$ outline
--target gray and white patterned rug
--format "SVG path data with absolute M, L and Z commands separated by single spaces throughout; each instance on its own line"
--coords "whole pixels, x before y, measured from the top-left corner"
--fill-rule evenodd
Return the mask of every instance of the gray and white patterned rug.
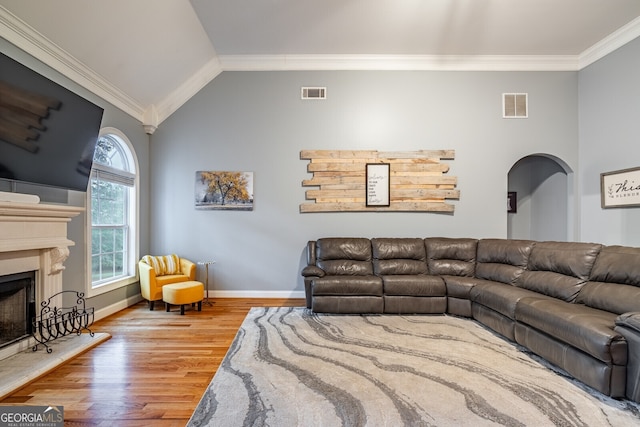
M 191 418 L 187 426 L 377 426 L 621 426 L 640 425 L 640 405 L 629 401 L 611 399 L 548 367 L 546 363 L 517 345 L 504 340 L 473 320 L 442 315 L 426 316 L 404 316 L 390 315 L 352 316 L 315 314 L 304 308 L 251 308 L 233 343 Z

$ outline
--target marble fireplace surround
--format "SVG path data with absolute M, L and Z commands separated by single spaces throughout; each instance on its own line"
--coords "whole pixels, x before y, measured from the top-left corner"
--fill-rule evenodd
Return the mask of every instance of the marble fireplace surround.
M 67 238 L 67 225 L 71 219 L 84 211 L 83 207 L 35 203 L 5 202 L 0 200 L 0 275 L 4 275 L 32 271 L 36 272 L 35 294 L 36 298 L 36 312 L 38 312 L 42 300 L 62 291 L 62 272 L 65 268 L 63 264 L 69 254 L 69 247 L 75 243 Z M 26 339 L 0 349 L 0 360 L 29 348 L 34 343 L 33 339 Z

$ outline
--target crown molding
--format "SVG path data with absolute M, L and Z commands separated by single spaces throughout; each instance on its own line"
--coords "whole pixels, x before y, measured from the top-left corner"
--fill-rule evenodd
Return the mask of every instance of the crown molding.
M 71 55 L 2 6 L 0 6 L 0 36 L 17 47 L 50 67 L 89 91 L 109 102 L 138 120 L 142 120 L 145 108 L 133 99 Z
M 640 36 L 640 17 L 639 17 L 619 29 L 592 46 L 581 53 L 579 60 L 579 69 L 582 69 L 593 63 Z
M 439 71 L 576 71 L 578 66 L 578 56 L 570 55 L 546 55 L 542 56 L 520 55 L 220 55 L 219 59 L 224 71 L 260 71 L 293 70 L 348 70 Z
M 171 92 L 155 107 L 157 111 L 157 118 L 158 122 L 156 126 L 166 119 L 210 82 L 216 78 L 223 70 L 220 64 L 218 57 L 214 57 L 202 67 L 190 78 Z

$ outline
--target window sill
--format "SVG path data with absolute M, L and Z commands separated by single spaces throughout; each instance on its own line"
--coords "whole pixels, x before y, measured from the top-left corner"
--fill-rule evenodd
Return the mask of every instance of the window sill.
M 139 280 L 137 276 L 129 276 L 120 278 L 111 282 L 105 283 L 100 285 L 96 287 L 91 287 L 88 291 L 88 297 L 92 297 L 106 293 L 138 282 Z

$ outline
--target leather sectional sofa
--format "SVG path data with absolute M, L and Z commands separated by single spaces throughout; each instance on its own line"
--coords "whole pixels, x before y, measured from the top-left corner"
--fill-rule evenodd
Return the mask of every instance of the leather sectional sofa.
M 640 402 L 640 248 L 573 242 L 539 242 L 526 240 L 451 238 L 323 238 L 307 243 L 307 265 L 303 269 L 307 307 L 316 312 L 354 314 L 448 314 L 472 318 L 512 341 L 516 342 L 561 368 L 580 381 L 609 396 Z

